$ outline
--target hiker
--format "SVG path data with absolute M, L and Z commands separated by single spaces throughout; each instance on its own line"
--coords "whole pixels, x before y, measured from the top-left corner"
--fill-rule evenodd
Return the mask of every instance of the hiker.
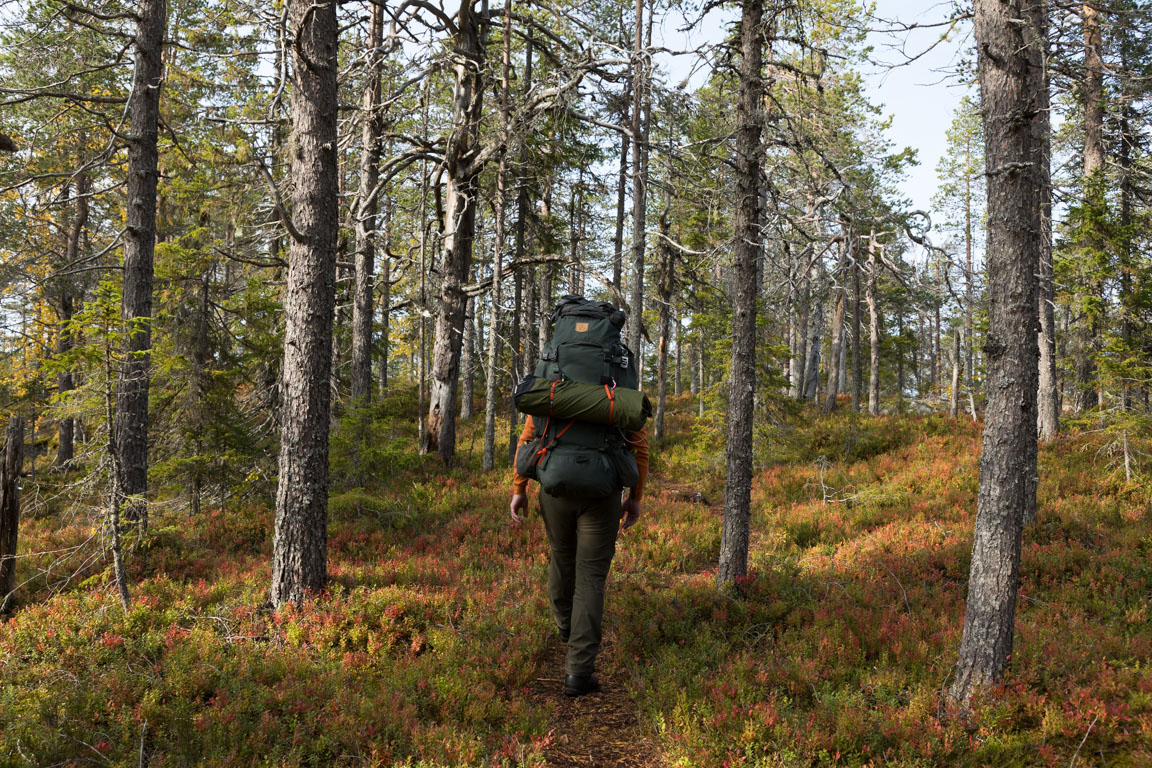
M 615 551 L 618 531 L 635 525 L 642 512 L 642 496 L 648 468 L 648 441 L 645 427 L 627 435 L 627 442 L 636 459 L 639 479 L 624 499 L 619 491 L 603 498 L 579 499 L 554 496 L 541 489 L 538 498 L 551 550 L 548 591 L 552 611 L 561 639 L 568 645 L 564 694 L 575 697 L 599 691 L 599 683 L 594 674 L 595 659 L 601 644 L 605 583 Z M 512 522 L 521 524 L 528 509 L 527 480 L 514 471 L 513 489 L 510 507 Z M 534 420 L 529 418 L 519 439 L 518 448 L 535 438 Z
M 517 446 L 510 511 L 513 524 L 521 524 L 528 509 L 527 480 L 538 479 L 540 508 L 551 549 L 548 592 L 555 623 L 562 640 L 568 644 L 564 693 L 573 698 L 599 690 L 594 663 L 601 644 L 605 583 L 615 551 L 618 532 L 635 524 L 642 512 L 642 496 L 648 468 L 648 440 L 644 424 L 652 409 L 647 397 L 639 391 L 635 358 L 619 338 L 625 314 L 607 302 L 593 302 L 577 296 L 564 296 L 552 316 L 553 336 L 544 348 L 534 374 L 521 381 L 514 394 L 517 410 L 530 414 Z

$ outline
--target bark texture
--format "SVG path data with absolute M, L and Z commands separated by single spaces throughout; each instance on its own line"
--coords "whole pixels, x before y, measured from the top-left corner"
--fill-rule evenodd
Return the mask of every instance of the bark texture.
M 868 411 L 871 416 L 879 416 L 879 358 L 880 320 L 876 288 L 878 267 L 876 256 L 877 245 L 875 241 L 875 235 L 874 230 L 869 239 L 869 250 L 867 264 L 867 276 L 865 292 L 865 298 L 869 311 L 870 353 L 870 361 L 868 395 Z
M 977 689 L 1000 681 L 1012 652 L 1020 560 L 1022 520 L 1035 492 L 1036 404 L 1038 373 L 1036 272 L 1039 266 L 1040 244 L 1036 236 L 1041 219 L 1040 174 L 1033 121 L 1039 103 L 1040 51 L 1018 19 L 1029 18 L 1030 0 L 978 0 L 974 9 L 985 138 L 988 205 L 988 272 L 989 326 L 984 349 L 988 370 L 988 398 L 978 489 L 978 506 L 963 635 L 949 695 L 953 701 L 966 702 Z
M 355 229 L 354 279 L 352 332 L 351 401 L 363 405 L 369 403 L 373 394 L 372 377 L 373 284 L 375 261 L 375 236 L 378 208 L 378 195 L 377 191 L 383 122 L 380 105 L 382 59 L 380 52 L 383 41 L 383 7 L 372 3 L 369 32 L 370 72 L 362 98 L 360 181 Z
M 283 413 L 276 508 L 271 595 L 273 605 L 302 601 L 307 594 L 326 587 L 326 565 L 329 440 L 335 264 L 338 214 L 337 152 L 337 26 L 335 1 L 313 4 L 312 0 L 289 0 L 288 17 L 293 36 L 293 85 L 290 103 L 292 134 L 289 151 L 293 184 L 292 215 L 297 233 L 290 246 L 288 277 L 284 297 L 286 323 L 283 371 Z
M 440 283 L 432 358 L 431 383 L 426 429 L 428 451 L 435 450 L 446 464 L 454 458 L 456 438 L 456 404 L 467 299 L 464 288 L 471 266 L 481 168 L 475 164 L 484 88 L 484 51 L 479 18 L 469 0 L 464 0 L 458 13 L 454 60 L 455 84 L 453 94 L 452 128 L 445 150 L 444 228 Z
M 718 587 L 725 588 L 746 575 L 750 527 L 750 508 L 753 444 L 753 413 L 756 378 L 756 303 L 758 290 L 757 267 L 761 253 L 760 240 L 761 205 L 760 191 L 763 115 L 761 111 L 763 0 L 743 0 L 740 30 L 741 56 L 736 145 L 736 160 L 735 261 L 733 279 L 733 339 L 730 368 L 730 392 L 728 416 L 724 518 L 717 577 Z
M 19 496 L 19 479 L 22 468 L 24 421 L 21 417 L 11 416 L 6 430 L 3 463 L 0 467 L 0 616 L 6 612 L 11 602 L 16 585 L 16 561 L 20 507 Z
M 147 525 L 147 509 L 144 499 L 147 489 L 148 453 L 148 415 L 153 277 L 158 170 L 158 139 L 159 105 L 163 73 L 162 51 L 167 19 L 167 0 L 141 0 L 136 12 L 135 50 L 136 62 L 128 108 L 130 126 L 121 315 L 127 332 L 118 379 L 114 433 L 120 473 L 119 492 L 132 500 L 125 506 L 126 518 L 137 522 L 143 530 Z
M 635 138 L 632 144 L 632 198 L 633 202 L 632 265 L 630 304 L 626 332 L 626 342 L 637 357 L 638 365 L 642 359 L 642 339 L 644 287 L 644 267 L 646 240 L 647 172 L 647 63 L 643 56 L 644 0 L 636 0 L 632 75 L 634 94 L 632 117 L 632 133 Z

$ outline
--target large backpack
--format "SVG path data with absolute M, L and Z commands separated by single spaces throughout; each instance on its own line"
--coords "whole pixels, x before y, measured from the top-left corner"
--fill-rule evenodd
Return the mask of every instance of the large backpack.
M 636 460 L 628 449 L 624 433 L 616 426 L 533 415 L 536 438 L 518 451 L 516 461 L 519 475 L 537 479 L 545 492 L 555 496 L 575 498 L 597 498 L 611 495 L 638 482 Z M 571 381 L 614 388 L 638 389 L 638 374 L 634 356 L 620 338 L 626 315 L 608 302 L 594 302 L 579 296 L 562 297 L 551 316 L 552 336 L 542 350 L 534 373 L 536 378 L 554 381 Z

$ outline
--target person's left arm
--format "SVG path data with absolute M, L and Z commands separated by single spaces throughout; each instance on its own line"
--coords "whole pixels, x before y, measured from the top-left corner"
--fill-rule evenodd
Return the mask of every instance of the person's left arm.
M 638 479 L 627 498 L 622 503 L 622 519 L 621 528 L 627 529 L 636 523 L 642 513 L 642 501 L 643 493 L 649 468 L 649 444 L 645 426 L 635 432 L 628 433 L 626 437 L 627 442 L 635 457 L 637 464 Z

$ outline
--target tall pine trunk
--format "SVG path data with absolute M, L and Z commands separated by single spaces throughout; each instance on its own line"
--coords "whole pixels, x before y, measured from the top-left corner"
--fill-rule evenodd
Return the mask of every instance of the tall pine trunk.
M 288 277 L 284 295 L 285 333 L 283 367 L 283 407 L 270 597 L 274 606 L 302 601 L 308 593 L 325 588 L 329 474 L 328 470 L 335 268 L 338 230 L 337 133 L 337 51 L 338 31 L 335 1 L 289 0 L 288 17 L 293 33 L 293 86 L 290 99 L 292 134 L 289 147 L 292 181 L 292 217 L 296 231 L 290 244 Z
M 1081 14 L 1084 40 L 1083 85 L 1084 108 L 1083 207 L 1085 218 L 1080 262 L 1082 271 L 1078 287 L 1077 305 L 1082 315 L 1074 330 L 1075 412 L 1080 414 L 1099 405 L 1097 389 L 1098 377 L 1096 357 L 1101 324 L 1100 311 L 1097 307 L 1102 298 L 1102 287 L 1092 266 L 1103 258 L 1102 253 L 1106 248 L 1105 237 L 1099 226 L 1106 213 L 1105 149 L 1103 136 L 1104 106 L 1102 43 L 1099 9 L 1093 5 L 1083 4 Z
M 1038 341 L 1040 351 L 1038 405 L 1038 433 L 1041 440 L 1047 443 L 1055 438 L 1059 430 L 1059 404 L 1056 359 L 1054 304 L 1055 296 L 1052 239 L 1051 138 L 1050 85 L 1048 61 L 1048 13 L 1046 3 L 1036 3 L 1035 34 L 1041 46 L 1042 67 L 1038 99 L 1038 110 L 1034 119 L 1041 184 L 1041 247 L 1038 291 L 1040 334 Z
M 167 17 L 166 0 L 141 0 L 136 12 L 137 20 L 134 38 L 136 62 L 128 108 L 130 127 L 126 192 L 126 217 L 121 314 L 126 333 L 118 380 L 114 433 L 114 445 L 119 458 L 119 492 L 130 501 L 125 508 L 127 518 L 137 523 L 143 531 L 147 526 L 147 508 L 145 500 L 148 466 L 148 408 L 150 373 L 151 327 L 158 171 L 158 137 L 160 92 L 163 79 L 163 46 Z
M 659 223 L 659 230 L 661 235 L 658 253 L 659 274 L 658 281 L 659 310 L 657 356 L 657 399 L 653 435 L 656 442 L 663 441 L 665 434 L 665 428 L 667 397 L 669 347 L 671 331 L 671 296 L 673 280 L 673 254 L 668 242 L 668 207 L 661 212 Z
M 78 175 L 76 189 L 76 212 L 68 230 L 65 252 L 64 265 L 75 265 L 80 257 L 80 246 L 89 216 L 89 197 L 90 191 L 87 172 L 82 172 Z M 60 326 L 57 338 L 57 356 L 64 356 L 74 348 L 74 340 L 68 327 L 75 310 L 76 290 L 70 279 L 66 277 L 60 281 L 58 302 L 59 322 Z M 75 423 L 73 417 L 65 416 L 58 421 L 58 444 L 55 466 L 62 468 L 68 465 L 74 457 Z M 62 397 L 74 388 L 75 383 L 71 368 L 64 366 L 57 375 L 57 394 Z
M 636 0 L 632 77 L 634 89 L 632 120 L 633 147 L 632 158 L 633 205 L 632 264 L 630 307 L 627 323 L 626 340 L 640 365 L 642 358 L 642 338 L 644 287 L 644 267 L 646 240 L 647 170 L 647 130 L 648 112 L 646 108 L 648 93 L 647 65 L 643 48 L 644 12 L 645 0 Z
M 373 3 L 371 7 L 369 35 L 367 46 L 370 52 L 368 80 L 362 98 L 360 181 L 355 227 L 354 281 L 353 300 L 351 374 L 351 399 L 354 404 L 365 405 L 370 402 L 373 390 L 372 384 L 373 278 L 375 263 L 375 239 L 379 196 L 377 191 L 383 122 L 380 112 L 383 29 L 383 5 Z
M 842 226 L 843 241 L 841 258 L 833 284 L 835 299 L 830 340 L 831 351 L 827 368 L 827 376 L 823 412 L 830 413 L 835 409 L 843 350 L 843 330 L 846 307 L 846 291 L 843 281 L 850 254 L 850 246 L 847 226 Z
M 455 455 L 456 433 L 456 406 L 467 298 L 464 289 L 471 267 L 481 169 L 472 163 L 477 147 L 484 88 L 484 53 L 480 20 L 469 0 L 464 0 L 458 13 L 454 64 L 455 80 L 451 128 L 444 156 L 445 171 L 443 252 L 432 361 L 431 382 L 426 429 L 428 449 L 437 451 L 442 461 L 449 464 Z
M 868 395 L 868 413 L 873 416 L 878 416 L 880 412 L 879 403 L 879 368 L 880 318 L 876 288 L 878 267 L 876 256 L 877 246 L 874 228 L 869 239 L 869 250 L 867 264 L 867 276 L 865 294 L 865 299 L 869 310 L 870 356 Z
M 1040 47 L 1018 20 L 1031 18 L 1028 4 L 1039 0 L 976 0 L 975 19 L 986 163 L 988 206 L 988 274 L 989 326 L 985 344 L 988 401 L 980 466 L 974 540 L 963 634 L 949 698 L 965 704 L 976 690 L 1000 681 L 1013 648 L 1023 518 L 1035 495 L 1036 452 L 1036 404 L 1038 377 L 1037 316 L 1037 278 L 1041 246 L 1036 234 L 1041 225 L 1041 178 L 1033 119 L 1040 98 Z
M 761 102 L 763 91 L 762 72 L 763 0 L 743 0 L 740 33 L 741 48 L 736 139 L 736 201 L 734 222 L 733 335 L 729 380 L 730 392 L 728 412 L 724 517 L 717 577 L 718 586 L 724 589 L 746 575 L 750 528 L 753 439 L 753 415 L 756 381 L 756 305 L 758 290 L 757 269 L 761 251 L 761 212 L 760 189 L 763 117 Z

